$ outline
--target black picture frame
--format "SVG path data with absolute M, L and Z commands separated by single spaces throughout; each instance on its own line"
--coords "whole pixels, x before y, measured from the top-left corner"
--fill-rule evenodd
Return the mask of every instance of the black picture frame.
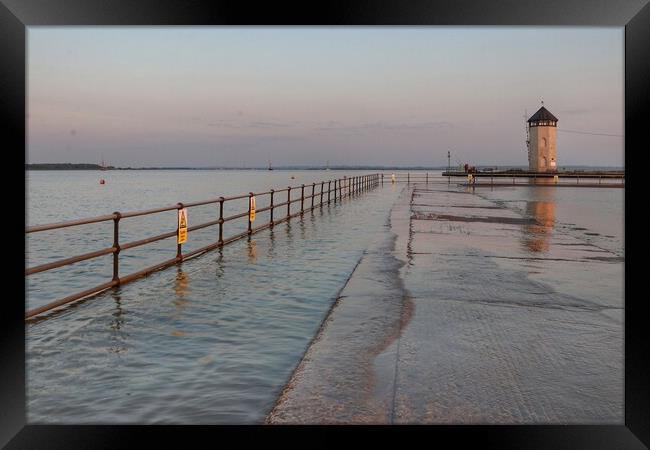
M 650 336 L 645 295 L 635 293 L 632 278 L 633 263 L 643 267 L 643 247 L 637 240 L 643 236 L 633 228 L 642 222 L 633 218 L 643 214 L 643 202 L 632 199 L 642 183 L 640 156 L 645 150 L 643 113 L 650 103 L 650 8 L 647 0 L 505 0 L 483 1 L 475 0 L 335 1 L 319 4 L 305 2 L 298 4 L 269 2 L 252 5 L 242 1 L 172 0 L 0 0 L 0 114 L 6 155 L 12 159 L 4 173 L 14 172 L 22 176 L 26 150 L 26 27 L 41 25 L 448 25 L 552 25 L 625 27 L 625 155 L 626 177 L 625 202 L 625 426 L 433 426 L 411 427 L 291 427 L 71 426 L 46 426 L 26 425 L 25 390 L 25 336 L 24 305 L 17 298 L 24 293 L 24 241 L 13 235 L 16 215 L 25 217 L 25 197 L 16 196 L 16 181 L 6 176 L 2 180 L 6 209 L 4 244 L 7 264 L 3 274 L 5 285 L 1 315 L 3 324 L 0 401 L 0 444 L 9 448 L 118 448 L 134 446 L 133 439 L 144 437 L 148 447 L 156 440 L 170 446 L 175 442 L 187 443 L 189 439 L 205 439 L 210 446 L 223 444 L 227 438 L 236 437 L 240 446 L 259 434 L 271 435 L 287 442 L 286 434 L 298 430 L 315 432 L 320 436 L 312 442 L 320 446 L 338 444 L 351 429 L 385 441 L 406 431 L 418 433 L 428 443 L 453 442 L 455 446 L 472 443 L 489 448 L 591 448 L 623 449 L 650 446 L 650 372 L 648 362 L 650 355 Z

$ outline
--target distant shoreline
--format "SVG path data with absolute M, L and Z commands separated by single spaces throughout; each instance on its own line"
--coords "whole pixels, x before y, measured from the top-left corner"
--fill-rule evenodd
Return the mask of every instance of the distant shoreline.
M 25 171 L 58 170 L 132 170 L 261 170 L 268 171 L 268 167 L 119 167 L 109 166 L 103 167 L 97 164 L 73 163 L 36 163 L 34 164 L 25 164 Z M 449 168 L 446 166 L 406 166 L 402 167 L 394 166 L 330 166 L 329 170 L 377 170 L 381 171 L 396 170 L 411 170 L 415 171 L 430 170 L 440 170 L 445 171 Z M 616 166 L 591 166 L 567 165 L 562 169 L 581 170 L 605 169 L 618 170 L 624 170 L 624 167 Z M 329 168 L 323 166 L 279 166 L 272 169 L 277 171 L 286 170 L 327 170 Z M 475 165 L 477 169 L 513 170 L 520 169 L 526 170 L 527 166 L 506 165 L 502 166 L 488 165 Z

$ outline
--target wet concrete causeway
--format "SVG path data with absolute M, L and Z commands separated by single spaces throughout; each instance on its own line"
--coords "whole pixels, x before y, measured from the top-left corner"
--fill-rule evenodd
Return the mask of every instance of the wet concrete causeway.
M 624 424 L 623 395 L 623 258 L 558 230 L 545 204 L 531 204 L 524 214 L 470 191 L 445 186 L 405 186 L 400 199 L 394 204 L 386 227 L 365 254 L 268 417 L 267 423 L 312 423 L 589 424 Z

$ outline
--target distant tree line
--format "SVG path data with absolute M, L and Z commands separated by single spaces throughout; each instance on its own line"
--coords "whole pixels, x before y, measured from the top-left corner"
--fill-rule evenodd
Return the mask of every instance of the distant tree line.
M 96 164 L 74 163 L 39 163 L 35 164 L 25 164 L 25 169 L 28 170 L 101 170 L 103 166 Z M 115 169 L 115 167 L 111 166 L 106 166 L 105 169 Z

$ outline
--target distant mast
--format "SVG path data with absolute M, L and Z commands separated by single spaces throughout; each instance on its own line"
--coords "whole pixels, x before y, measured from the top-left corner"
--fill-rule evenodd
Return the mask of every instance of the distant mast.
M 101 170 L 103 171 L 107 169 L 104 161 L 103 155 L 102 154 L 102 158 L 100 170 Z
M 269 160 L 268 170 L 273 170 L 272 166 L 271 165 L 271 161 Z

